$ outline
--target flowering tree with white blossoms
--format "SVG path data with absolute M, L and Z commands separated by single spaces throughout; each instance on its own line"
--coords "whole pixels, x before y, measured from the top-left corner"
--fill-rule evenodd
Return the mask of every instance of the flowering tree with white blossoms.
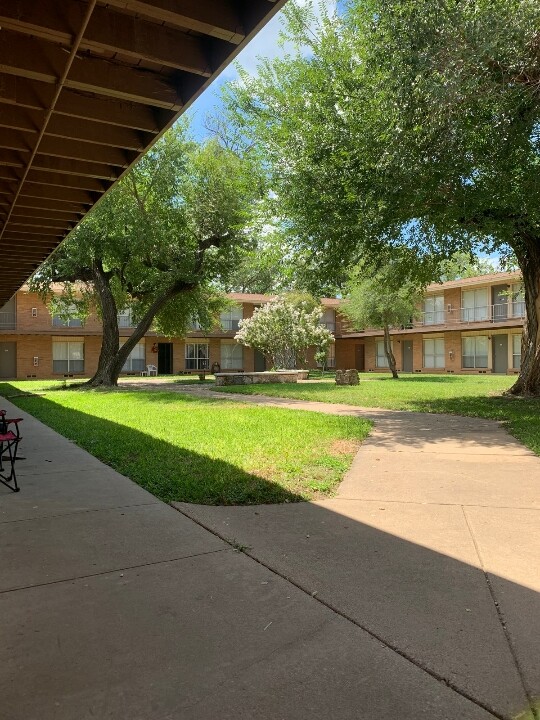
M 326 351 L 334 336 L 321 324 L 322 310 L 318 304 L 315 308 L 313 301 L 308 299 L 289 298 L 282 296 L 256 309 L 252 317 L 240 321 L 240 328 L 234 339 L 242 344 L 258 350 L 271 360 L 273 367 L 277 369 L 294 369 L 300 363 L 305 361 L 306 350 L 313 346 L 317 352 Z

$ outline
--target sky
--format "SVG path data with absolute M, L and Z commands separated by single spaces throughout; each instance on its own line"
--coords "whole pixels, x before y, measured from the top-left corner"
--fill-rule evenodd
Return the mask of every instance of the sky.
M 204 93 L 196 101 L 186 114 L 190 122 L 192 133 L 196 139 L 201 140 L 208 134 L 204 126 L 205 115 L 216 113 L 220 107 L 220 88 L 226 83 L 238 78 L 236 63 L 252 74 L 256 74 L 257 58 L 273 58 L 292 48 L 278 46 L 278 38 L 283 25 L 284 18 L 282 10 L 263 28 L 238 56 L 233 64 L 229 65 Z M 320 16 L 320 8 L 322 4 L 331 12 L 336 8 L 336 0 L 327 0 L 322 3 L 315 0 L 314 7 L 316 18 Z M 310 0 L 296 0 L 298 5 L 308 5 Z

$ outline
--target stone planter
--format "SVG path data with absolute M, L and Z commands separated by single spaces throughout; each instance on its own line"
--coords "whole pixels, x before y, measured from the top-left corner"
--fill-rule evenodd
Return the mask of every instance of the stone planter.
M 255 372 L 244 372 L 238 373 L 234 372 L 224 373 L 217 373 L 215 376 L 215 382 L 216 386 L 246 385 L 257 384 L 282 383 L 297 383 L 298 379 L 298 371 L 293 370 L 291 371 L 277 371 Z

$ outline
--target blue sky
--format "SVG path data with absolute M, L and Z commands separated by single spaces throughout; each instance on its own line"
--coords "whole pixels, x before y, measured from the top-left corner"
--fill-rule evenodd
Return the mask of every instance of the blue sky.
M 235 65 L 238 64 L 249 72 L 255 74 L 258 57 L 274 58 L 285 50 L 278 45 L 278 38 L 283 25 L 283 12 L 280 12 L 268 23 L 238 56 L 235 63 L 228 66 L 217 79 L 201 96 L 193 105 L 186 114 L 190 122 L 192 131 L 196 139 L 201 139 L 207 135 L 204 125 L 204 121 L 207 114 L 215 113 L 220 108 L 220 88 L 226 83 L 236 79 L 238 75 Z M 334 0 L 327 0 L 323 3 L 315 2 L 313 8 L 317 16 L 320 15 L 320 6 L 324 5 L 326 9 L 332 11 L 336 4 Z M 296 0 L 297 4 L 304 5 L 310 4 L 309 0 Z

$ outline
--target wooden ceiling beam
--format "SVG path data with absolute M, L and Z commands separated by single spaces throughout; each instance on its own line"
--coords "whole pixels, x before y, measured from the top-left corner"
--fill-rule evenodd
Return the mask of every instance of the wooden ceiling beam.
M 86 55 L 78 54 L 63 85 L 68 88 L 176 111 L 180 111 L 184 105 L 179 93 L 180 77 L 176 80 L 169 80 L 162 75 L 152 71 L 129 67 Z M 61 76 L 65 63 L 65 50 L 60 46 L 38 39 L 2 30 L 2 43 L 0 43 L 0 72 L 48 84 L 56 84 Z
M 65 212 L 75 213 L 83 215 L 88 211 L 88 207 L 86 205 L 75 203 L 63 203 L 50 199 L 51 200 L 35 197 L 25 197 L 23 198 L 19 198 L 15 204 L 14 211 L 30 208 L 40 210 L 59 210 Z M 0 205 L 7 205 L 0 200 Z
M 150 1 L 134 0 L 107 0 L 106 4 L 119 9 L 123 9 L 154 20 L 167 23 L 183 29 L 193 30 L 209 36 L 222 39 L 234 44 L 239 44 L 245 39 L 246 33 L 239 15 L 236 3 L 231 0 L 222 0 L 218 3 L 213 0 L 154 0 Z
M 46 135 L 70 139 L 79 140 L 90 143 L 142 152 L 149 144 L 153 136 L 149 134 L 140 132 L 129 128 L 124 128 L 90 120 L 79 119 L 75 122 L 70 118 L 64 115 L 53 114 L 47 126 Z
M 98 178 L 104 180 L 115 181 L 119 176 L 121 171 L 105 163 L 98 162 L 82 161 L 65 158 L 37 155 L 31 168 L 46 172 L 63 173 L 77 176 Z M 0 153 L 0 166 L 2 163 L 2 157 L 3 153 Z
M 0 148 L 26 153 L 30 153 L 35 143 L 31 144 L 32 136 L 10 128 L 3 128 L 0 132 Z
M 109 187 L 110 183 L 105 181 L 90 177 L 85 177 L 60 173 L 42 171 L 35 169 L 31 169 L 28 174 L 26 180 L 27 183 L 35 183 L 77 189 L 92 191 L 102 193 Z M 9 179 L 2 177 L 0 169 L 0 179 Z
M 3 105 L 0 109 L 0 127 L 37 134 L 44 120 L 44 113 L 40 111 L 32 110 L 11 105 Z
M 209 46 L 204 39 L 173 28 L 168 27 L 104 7 L 95 7 L 80 44 L 80 49 L 98 52 L 120 53 L 124 56 L 132 58 L 138 63 L 142 60 L 208 77 L 212 71 L 208 55 Z M 82 24 L 85 8 L 82 3 L 72 0 L 65 0 L 60 7 L 57 0 L 18 0 L 0 7 L 0 25 L 4 28 L 70 47 L 77 28 Z M 229 46 L 228 53 L 233 51 Z
M 68 224 L 71 222 L 78 222 L 81 216 L 75 213 L 59 209 L 55 210 L 51 209 L 33 209 L 29 208 L 19 209 L 15 207 L 12 213 L 11 218 L 15 221 L 19 222 L 26 219 L 59 220 Z M 0 210 L 0 222 L 2 222 L 3 213 Z
M 55 107 L 55 113 L 75 118 L 88 119 L 155 134 L 175 116 L 174 112 L 110 98 L 101 98 L 88 93 L 84 94 L 80 92 L 63 88 Z M 18 77 L 0 72 L 0 104 L 33 110 L 43 113 L 50 104 L 54 90 L 51 85 Z M 0 107 L 1 112 L 5 111 Z
M 43 156 L 43 155 L 74 160 L 99 163 L 122 168 L 126 168 L 134 159 L 133 155 L 129 155 L 130 151 L 124 151 L 119 148 L 96 145 L 92 143 L 88 143 L 45 135 L 40 144 L 38 150 L 38 155 Z
M 20 197 L 29 198 L 39 198 L 61 202 L 78 203 L 85 205 L 92 205 L 97 199 L 97 195 L 84 190 L 73 189 L 49 185 L 42 185 L 25 182 L 20 192 Z
M 66 226 L 58 227 L 42 225 L 35 226 L 21 225 L 10 222 L 5 232 L 22 235 L 43 236 L 53 235 L 54 236 L 59 236 L 66 232 Z

